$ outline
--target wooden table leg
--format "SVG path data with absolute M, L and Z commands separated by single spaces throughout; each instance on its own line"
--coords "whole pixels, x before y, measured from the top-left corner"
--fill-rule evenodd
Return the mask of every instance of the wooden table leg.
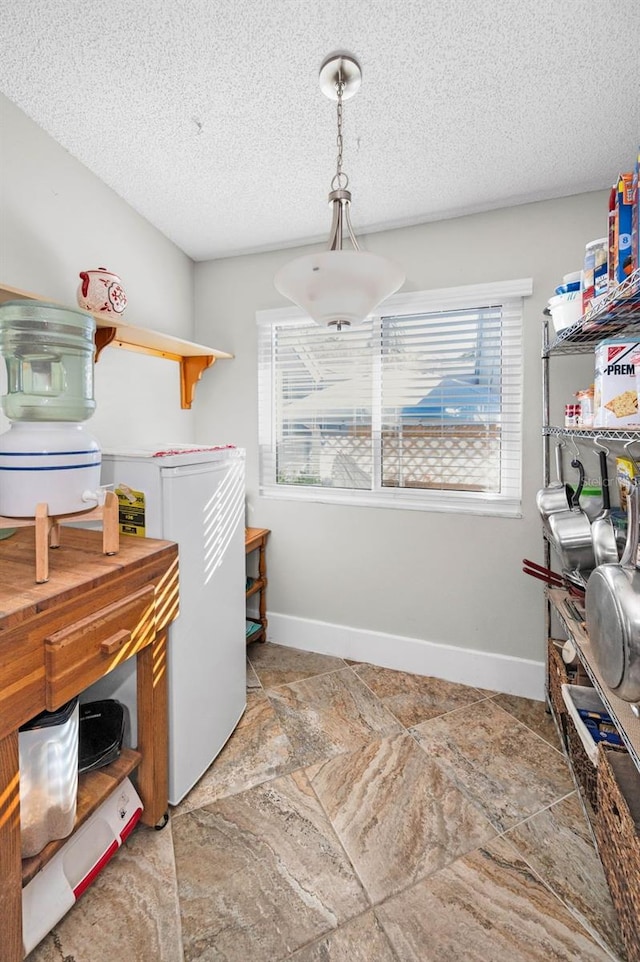
M 49 538 L 49 546 L 51 549 L 60 547 L 60 538 L 61 536 L 60 531 L 61 525 L 54 519 L 50 529 Z
M 112 491 L 106 492 L 104 505 L 102 511 L 103 535 L 103 554 L 112 555 L 117 553 L 119 549 L 119 505 L 117 495 Z
M 259 617 L 262 628 L 262 635 L 260 639 L 261 643 L 266 643 L 268 623 L 266 613 L 266 600 L 267 578 L 266 555 L 266 534 L 262 540 L 259 548 L 258 569 L 258 576 L 263 583 L 263 587 L 259 594 Z
M 167 672 L 167 629 L 159 631 L 153 644 L 149 645 L 137 655 L 137 705 L 138 749 L 143 757 L 137 772 L 138 790 L 144 806 L 141 822 L 154 826 L 160 822 L 168 807 L 168 695 Z
M 22 883 L 19 805 L 19 770 L 18 735 L 17 730 L 0 741 L 0 904 L 2 908 L 2 921 L 0 925 L 0 962 L 18 962 L 24 958 L 22 938 Z
M 38 584 L 47 582 L 49 578 L 49 560 L 48 556 L 49 542 L 50 520 L 48 514 L 48 507 L 46 503 L 40 503 L 36 507 L 35 526 L 36 581 Z

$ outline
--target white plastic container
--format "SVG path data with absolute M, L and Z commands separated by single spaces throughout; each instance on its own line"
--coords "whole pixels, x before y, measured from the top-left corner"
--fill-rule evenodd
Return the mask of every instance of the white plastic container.
M 55 712 L 43 712 L 19 730 L 20 814 L 22 858 L 33 856 L 42 850 L 50 841 L 67 837 L 73 830 L 76 812 L 78 773 L 79 715 L 78 699 L 74 698 Z
M 58 515 L 88 510 L 98 504 L 98 497 L 92 498 L 90 492 L 97 492 L 100 486 L 101 452 L 99 444 L 81 424 L 15 421 L 7 432 L 0 435 L 0 514 L 9 517 L 34 517 L 37 504 L 47 503 L 49 515 Z
M 577 322 L 582 315 L 582 300 L 580 290 L 553 296 L 549 301 L 549 307 L 555 331 L 559 332 Z

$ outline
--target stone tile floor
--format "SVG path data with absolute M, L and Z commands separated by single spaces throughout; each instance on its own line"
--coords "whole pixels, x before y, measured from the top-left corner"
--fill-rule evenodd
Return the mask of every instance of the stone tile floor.
M 542 703 L 269 644 L 248 648 L 248 709 L 220 756 L 180 805 L 172 809 L 170 823 L 161 833 L 140 827 L 69 914 L 28 957 L 29 962 L 411 962 L 606 962 L 625 958 L 603 873 L 552 723 Z

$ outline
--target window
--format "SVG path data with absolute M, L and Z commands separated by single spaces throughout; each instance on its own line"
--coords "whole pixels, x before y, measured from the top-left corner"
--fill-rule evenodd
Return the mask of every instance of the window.
M 259 424 L 261 493 L 270 496 L 350 503 L 515 516 L 521 512 L 521 344 L 522 298 L 533 290 L 529 280 L 393 296 L 384 303 L 384 312 L 370 317 L 363 326 L 339 333 L 316 326 L 296 308 L 259 312 Z

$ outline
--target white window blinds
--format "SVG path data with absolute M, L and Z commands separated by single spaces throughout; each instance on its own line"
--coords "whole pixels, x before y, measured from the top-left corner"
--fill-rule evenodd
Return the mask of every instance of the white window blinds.
M 448 510 L 459 509 L 512 515 L 519 511 L 521 480 L 521 296 L 500 294 L 497 284 L 472 289 L 399 296 L 387 300 L 385 313 L 369 319 L 364 326 L 338 333 L 319 327 L 291 312 L 260 312 L 259 373 L 261 492 L 270 495 Z

